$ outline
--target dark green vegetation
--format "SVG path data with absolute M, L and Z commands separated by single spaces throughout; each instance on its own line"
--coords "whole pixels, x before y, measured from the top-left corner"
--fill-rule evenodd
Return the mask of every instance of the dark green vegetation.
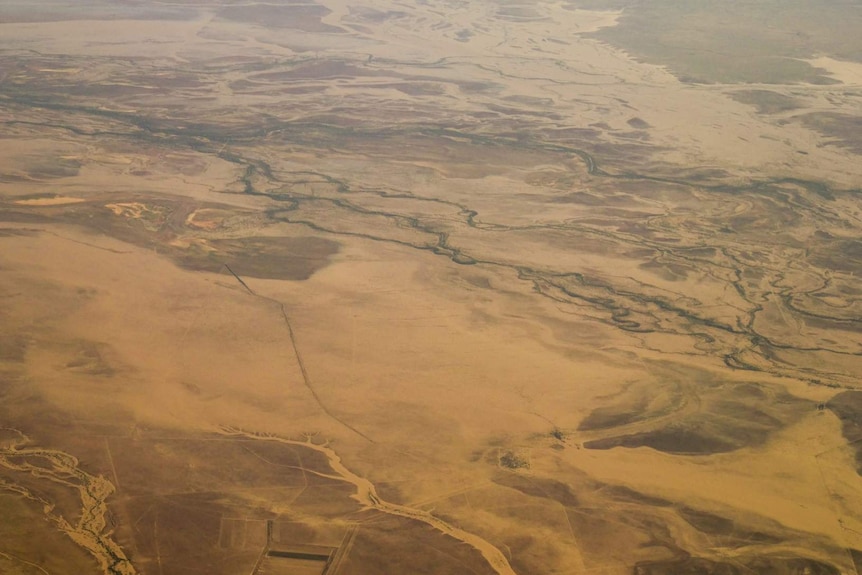
M 507 451 L 500 456 L 499 461 L 501 466 L 510 469 L 528 469 L 530 466 L 529 461 L 516 453 L 509 451 Z
M 622 0 L 613 2 L 575 2 L 576 6 L 622 8 L 624 12 L 618 26 L 602 29 L 592 36 L 621 47 L 637 58 L 666 66 L 683 81 L 699 83 L 753 83 L 776 84 L 803 82 L 818 84 L 835 83 L 825 72 L 801 60 L 825 53 L 842 60 L 862 61 L 862 37 L 857 33 L 862 27 L 862 16 L 855 1 L 815 2 L 808 0 L 770 0 L 715 2 L 708 0 L 677 1 L 661 0 L 646 2 Z

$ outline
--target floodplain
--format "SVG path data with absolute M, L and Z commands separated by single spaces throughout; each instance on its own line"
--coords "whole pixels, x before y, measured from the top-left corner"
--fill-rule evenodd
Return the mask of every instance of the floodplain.
M 602 0 L 475 3 L 323 0 L 276 3 L 12 1 L 0 11 L 0 572 L 20 574 L 414 574 L 537 575 L 546 573 L 834 575 L 862 570 L 862 161 L 862 13 L 849 3 L 733 2 L 734 10 L 701 2 Z

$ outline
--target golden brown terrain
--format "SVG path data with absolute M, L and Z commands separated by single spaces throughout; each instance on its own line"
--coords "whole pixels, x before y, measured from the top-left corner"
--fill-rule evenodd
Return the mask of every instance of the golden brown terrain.
M 9 1 L 0 12 L 0 574 L 450 574 L 851 574 L 862 568 L 862 159 L 862 16 L 855 3 L 757 2 L 517 2 L 291 0 L 282 2 Z

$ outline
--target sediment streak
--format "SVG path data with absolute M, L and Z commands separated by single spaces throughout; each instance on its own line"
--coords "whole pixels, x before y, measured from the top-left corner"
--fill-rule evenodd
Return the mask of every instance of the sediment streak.
M 356 491 L 351 497 L 366 507 L 388 514 L 420 521 L 443 533 L 471 546 L 478 551 L 498 575 L 517 575 L 506 558 L 499 549 L 481 537 L 463 530 L 448 523 L 426 511 L 388 502 L 380 498 L 373 483 L 349 470 L 342 462 L 340 456 L 328 446 L 312 443 L 310 439 L 303 441 L 293 440 L 266 434 L 253 433 L 226 427 L 223 432 L 229 435 L 251 439 L 271 441 L 311 449 L 326 456 L 330 467 L 337 475 L 325 475 L 328 477 L 355 485 Z
M 29 474 L 39 479 L 59 484 L 79 492 L 81 504 L 81 513 L 77 523 L 73 524 L 66 518 L 56 512 L 54 503 L 36 495 L 22 485 L 0 480 L 0 489 L 13 492 L 42 505 L 43 511 L 47 519 L 95 558 L 106 575 L 136 575 L 136 571 L 120 547 L 106 530 L 107 499 L 115 490 L 114 485 L 104 477 L 92 475 L 80 469 L 78 458 L 58 450 L 26 447 L 30 439 L 18 430 L 6 429 L 17 434 L 18 438 L 0 446 L 0 466 L 10 470 Z

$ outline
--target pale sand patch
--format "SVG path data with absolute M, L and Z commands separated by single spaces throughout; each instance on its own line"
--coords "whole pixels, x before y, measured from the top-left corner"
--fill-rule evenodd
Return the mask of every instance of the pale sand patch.
M 206 23 L 205 21 L 188 21 L 80 20 L 71 25 L 66 22 L 49 22 L 0 24 L 0 45 L 7 47 L 17 47 L 38 44 L 57 52 L 109 56 L 122 56 L 135 57 L 140 55 L 140 44 L 147 44 L 147 54 L 152 57 L 174 57 L 179 50 L 185 50 L 194 45 L 208 42 L 199 38 L 197 34 Z M 116 32 L 123 29 L 123 37 L 119 39 Z
M 213 214 L 210 210 L 196 210 L 188 215 L 185 221 L 185 225 L 195 228 L 205 230 L 214 230 L 219 228 L 222 224 L 223 217 L 220 217 L 218 213 Z
M 801 60 L 813 66 L 826 69 L 830 75 L 844 84 L 851 85 L 862 85 L 862 63 L 849 61 L 839 60 L 826 56 L 821 56 L 813 59 L 807 59 Z
M 262 424 L 267 419 L 284 433 L 293 434 L 302 428 L 326 428 L 307 399 L 293 355 L 288 353 L 289 339 L 277 306 L 248 297 L 233 277 L 185 272 L 153 251 L 133 247 L 103 236 L 93 237 L 64 226 L 50 226 L 57 235 L 6 239 L 3 263 L 16 269 L 22 278 L 45 277 L 61 301 L 68 301 L 74 292 L 92 292 L 95 297 L 85 297 L 76 311 L 54 302 L 51 322 L 57 329 L 34 352 L 31 367 L 46 398 L 87 419 L 116 412 L 117 408 L 133 413 L 136 421 L 153 425 L 190 430 L 206 428 L 224 419 L 232 425 L 247 426 L 256 419 Z M 98 378 L 69 372 L 50 341 L 85 341 L 108 342 L 114 352 L 116 376 Z M 292 414 L 288 427 L 278 424 L 285 412 Z M 268 404 L 270 415 L 259 420 L 259 410 Z
M 647 448 L 629 449 L 617 448 L 602 452 L 587 450 L 567 453 L 569 462 L 595 476 L 614 483 L 626 484 L 636 490 L 690 502 L 694 505 L 729 506 L 775 520 L 783 525 L 799 531 L 821 534 L 840 540 L 844 535 L 839 518 L 857 525 L 858 519 L 837 514 L 832 498 L 839 496 L 850 506 L 862 503 L 862 492 L 848 456 L 842 465 L 830 465 L 827 472 L 838 475 L 830 481 L 832 489 L 826 487 L 819 457 L 841 442 L 840 427 L 834 415 L 813 412 L 777 436 L 766 446 L 722 455 L 686 457 L 668 455 Z
M 73 75 L 78 73 L 83 70 L 80 68 L 38 68 L 39 72 L 45 73 L 49 73 L 68 74 Z
M 110 209 L 115 215 L 134 218 L 140 218 L 144 211 L 150 211 L 150 208 L 143 204 L 138 202 L 127 202 L 129 203 L 106 204 L 106 208 Z
M 594 32 L 600 29 L 617 25 L 619 19 L 622 15 L 622 11 L 606 10 L 608 11 L 576 9 L 570 11 L 572 15 L 574 28 L 578 33 L 587 33 Z
M 59 196 L 61 197 L 45 198 L 39 198 L 20 200 L 15 201 L 14 203 L 19 205 L 36 206 L 48 206 L 72 204 L 86 201 L 85 199 L 73 197 L 67 197 Z

